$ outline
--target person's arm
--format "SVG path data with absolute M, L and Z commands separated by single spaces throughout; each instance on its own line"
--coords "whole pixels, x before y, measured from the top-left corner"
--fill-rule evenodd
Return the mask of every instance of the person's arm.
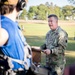
M 0 46 L 3 46 L 7 41 L 9 37 L 8 32 L 4 29 L 0 27 Z
M 41 47 L 37 46 L 32 46 L 31 48 L 38 51 L 44 51 L 46 48 L 47 50 L 46 45 L 47 44 L 42 44 L 44 45 L 39 46 Z
M 58 53 L 64 53 L 64 51 L 62 50 L 66 49 L 68 41 L 68 34 L 64 32 L 60 32 L 59 35 L 58 42 L 58 46 L 53 48 L 52 50 L 51 48 L 51 53 L 53 54 L 57 54 L 58 56 Z

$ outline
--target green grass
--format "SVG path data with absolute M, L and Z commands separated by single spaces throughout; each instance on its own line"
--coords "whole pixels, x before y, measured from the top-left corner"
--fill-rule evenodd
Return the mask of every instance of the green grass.
M 24 28 L 23 33 L 26 38 L 28 43 L 29 43 L 30 46 L 38 46 L 42 45 L 45 41 L 45 36 L 47 32 L 48 30 L 49 32 L 49 28 L 47 24 L 48 23 L 20 23 L 21 28 L 23 25 Z M 65 32 L 67 32 L 69 37 L 68 44 L 66 51 L 66 55 L 67 63 L 66 65 L 69 65 L 75 63 L 75 39 L 74 41 L 75 33 L 75 23 L 71 22 L 66 22 L 66 20 L 63 24 L 62 20 L 60 23 L 59 21 L 60 26 L 65 30 L 67 31 Z M 42 59 L 42 63 L 43 65 L 45 60 L 43 57 Z
M 75 51 L 75 40 L 68 40 L 68 45 L 67 50 L 70 51 L 68 50 L 72 51 Z
M 48 32 L 46 31 L 49 31 L 49 25 L 48 27 L 47 23 L 43 24 L 31 23 L 20 23 L 20 26 L 24 26 L 24 35 L 27 35 L 34 36 L 32 35 L 37 36 L 46 36 L 44 35 Z M 75 37 L 75 25 L 70 25 L 72 24 L 68 25 L 67 25 L 63 24 L 65 25 L 59 25 L 64 29 L 64 31 L 65 29 L 68 34 L 69 38 L 71 38 Z

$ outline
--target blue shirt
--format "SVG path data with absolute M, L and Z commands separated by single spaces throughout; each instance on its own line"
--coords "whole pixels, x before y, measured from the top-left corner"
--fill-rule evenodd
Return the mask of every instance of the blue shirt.
M 19 59 L 20 60 L 24 60 L 24 46 L 25 46 L 24 42 L 26 42 L 24 39 L 23 35 L 20 33 L 20 29 L 18 25 L 19 24 L 15 22 L 4 16 L 1 16 L 1 27 L 3 28 L 8 32 L 9 36 L 8 40 L 5 46 L 4 44 L 2 47 L 2 52 L 6 55 L 12 58 Z M 12 61 L 12 62 L 14 66 L 13 70 L 20 68 L 24 68 L 24 66 L 20 64 L 19 64 L 16 62 Z M 29 61 L 29 67 L 30 65 L 30 59 L 27 59 L 28 63 Z

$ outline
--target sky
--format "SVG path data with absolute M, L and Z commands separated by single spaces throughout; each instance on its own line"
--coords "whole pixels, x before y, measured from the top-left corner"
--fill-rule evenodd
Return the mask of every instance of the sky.
M 55 5 L 56 3 L 56 5 L 61 7 L 67 5 L 72 5 L 67 1 L 69 0 L 28 0 L 27 6 L 26 9 L 28 10 L 30 6 L 37 6 L 35 5 L 45 4 L 47 2 L 51 3 L 51 2 Z

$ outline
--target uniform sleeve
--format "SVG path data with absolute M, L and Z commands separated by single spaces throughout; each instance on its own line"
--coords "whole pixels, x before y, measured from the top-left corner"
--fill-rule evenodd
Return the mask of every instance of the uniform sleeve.
M 58 43 L 57 47 L 55 47 L 51 50 L 52 54 L 64 53 L 65 48 L 66 49 L 68 41 L 68 34 L 66 32 L 62 32 L 62 31 L 57 35 L 59 36 L 58 39 Z
M 47 49 L 45 42 L 44 44 L 40 46 L 40 49 L 43 50 Z

